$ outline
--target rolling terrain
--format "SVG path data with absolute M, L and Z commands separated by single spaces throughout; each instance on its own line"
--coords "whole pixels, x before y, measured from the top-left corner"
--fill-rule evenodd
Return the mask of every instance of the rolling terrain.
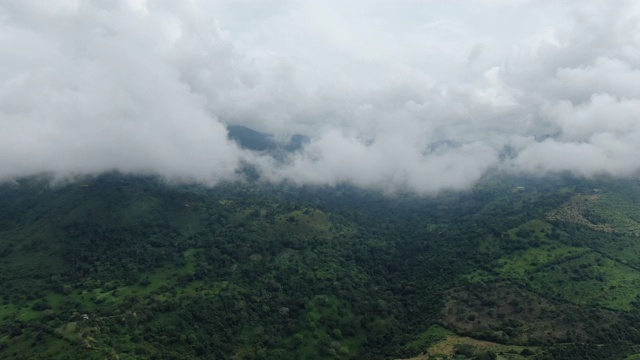
M 0 185 L 0 357 L 10 359 L 84 358 L 89 359 L 197 359 L 391 359 L 395 358 L 626 359 L 640 353 L 640 238 L 640 182 L 633 180 L 556 178 L 491 178 L 468 191 L 420 198 L 405 193 L 389 196 L 344 185 L 331 188 L 277 186 L 251 182 L 226 184 L 213 188 L 167 184 L 157 179 L 112 173 L 58 184 L 45 177 L 23 179 Z

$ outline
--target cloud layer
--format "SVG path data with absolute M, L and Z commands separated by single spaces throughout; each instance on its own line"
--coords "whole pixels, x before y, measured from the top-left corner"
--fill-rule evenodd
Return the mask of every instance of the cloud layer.
M 0 8 L 0 94 L 0 179 L 49 172 L 61 177 L 115 170 L 211 184 L 234 177 L 242 164 L 254 164 L 264 180 L 319 184 L 349 183 L 388 190 L 406 189 L 420 193 L 469 188 L 489 170 L 536 174 L 566 171 L 585 176 L 600 174 L 631 177 L 640 171 L 640 7 L 632 1 L 587 1 L 581 2 L 466 0 L 458 3 L 413 1 L 324 1 L 268 0 L 262 1 L 80 0 L 48 1 L 4 0 Z M 227 139 L 226 124 L 241 124 L 283 137 L 299 132 L 312 138 L 306 146 L 283 161 L 242 149 Z

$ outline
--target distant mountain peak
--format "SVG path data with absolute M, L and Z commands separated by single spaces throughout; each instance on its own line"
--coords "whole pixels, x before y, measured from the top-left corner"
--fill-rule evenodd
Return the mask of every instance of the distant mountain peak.
M 288 142 L 281 142 L 277 140 L 274 135 L 257 131 L 248 127 L 241 125 L 228 125 L 228 138 L 236 142 L 238 145 L 244 149 L 255 151 L 263 151 L 271 153 L 274 155 L 296 151 L 304 146 L 303 145 L 309 141 L 308 137 L 298 134 L 294 134 L 290 136 Z

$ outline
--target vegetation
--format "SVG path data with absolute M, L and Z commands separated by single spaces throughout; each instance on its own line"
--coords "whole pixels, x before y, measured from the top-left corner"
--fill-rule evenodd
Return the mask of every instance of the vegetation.
M 564 177 L 541 179 L 498 178 L 485 181 L 470 191 L 418 198 L 409 194 L 385 195 L 344 185 L 328 188 L 275 186 L 256 183 L 225 184 L 212 189 L 167 184 L 155 178 L 107 174 L 60 185 L 43 176 L 0 185 L 0 358 L 14 359 L 86 358 L 91 359 L 196 359 L 370 359 L 409 358 L 420 354 L 443 358 L 626 359 L 640 353 L 640 264 L 639 217 L 633 205 L 640 196 L 640 186 L 634 181 L 604 179 L 582 180 Z

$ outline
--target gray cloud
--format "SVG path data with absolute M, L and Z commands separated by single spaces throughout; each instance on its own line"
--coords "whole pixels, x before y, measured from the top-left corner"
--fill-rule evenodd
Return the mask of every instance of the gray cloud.
M 602 174 L 633 176 L 640 168 L 640 111 L 640 8 L 632 1 L 587 1 L 577 4 L 546 1 L 463 1 L 465 6 L 407 0 L 399 2 L 369 1 L 209 1 L 131 0 L 127 1 L 71 0 L 51 2 L 9 0 L 0 5 L 0 45 L 4 50 L 0 56 L 0 180 L 48 171 L 61 177 L 77 174 L 93 174 L 114 169 L 211 184 L 234 177 L 242 163 L 254 164 L 265 180 L 320 184 L 349 183 L 391 191 L 405 189 L 421 193 L 468 188 L 491 169 L 530 174 L 570 171 L 583 176 Z M 283 161 L 239 148 L 227 138 L 226 123 L 246 125 L 282 137 L 299 132 L 311 138 L 306 146 Z M 500 156 L 506 145 L 516 152 L 509 157 Z

